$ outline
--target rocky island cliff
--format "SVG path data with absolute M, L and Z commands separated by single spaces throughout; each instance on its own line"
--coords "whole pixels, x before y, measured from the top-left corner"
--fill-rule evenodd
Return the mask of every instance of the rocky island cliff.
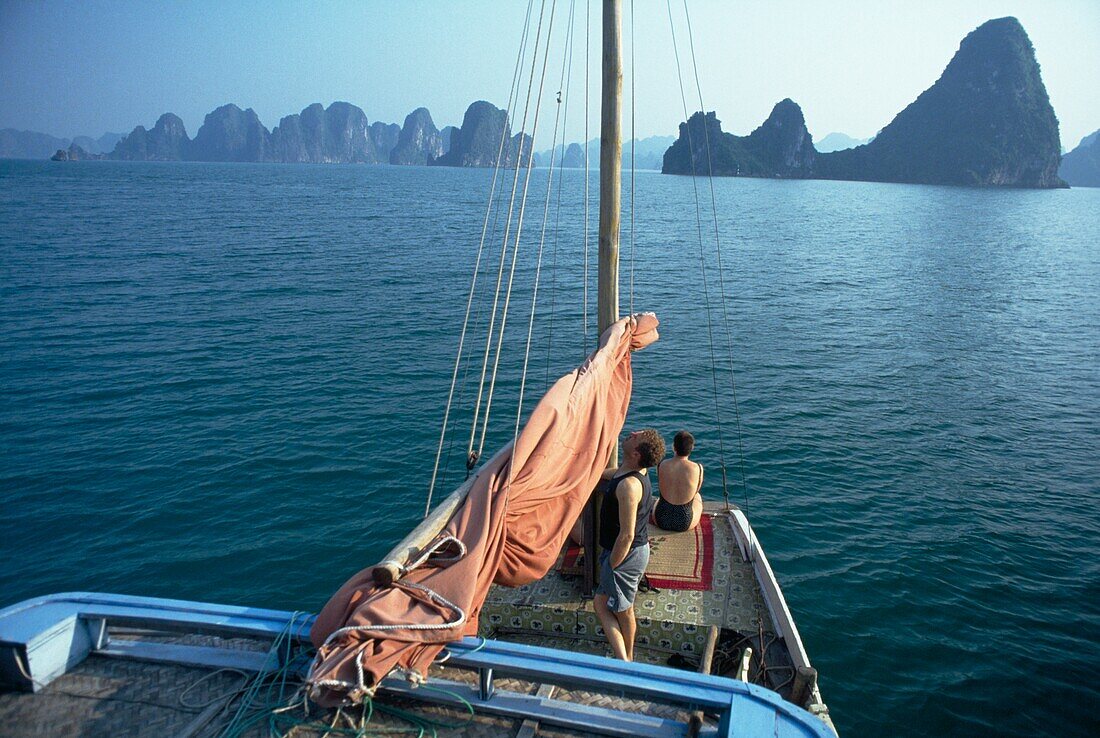
M 444 142 L 441 134 L 436 127 L 428 110 L 422 107 L 415 110 L 407 116 L 401 129 L 397 141 L 389 156 L 389 163 L 397 165 L 425 165 L 433 163 L 444 154 Z
M 1063 156 L 1059 172 L 1059 176 L 1072 186 L 1100 187 L 1100 129 L 1082 139 L 1077 147 Z
M 520 159 L 520 150 L 522 142 L 522 165 L 527 166 L 532 156 L 531 137 L 521 134 L 512 135 L 507 112 L 485 101 L 477 101 L 470 105 L 465 114 L 462 125 L 450 133 L 450 150 L 434 163 L 441 166 L 476 167 L 493 167 L 500 152 L 503 166 L 513 168 Z M 504 138 L 502 147 L 502 134 Z
M 697 114 L 680 126 L 680 137 L 666 153 L 663 172 L 675 174 L 707 174 L 706 144 L 709 139 L 714 175 L 835 179 L 936 184 L 1046 188 L 1066 186 L 1058 176 L 1060 149 L 1058 123 L 1048 98 L 1030 40 L 1015 17 L 989 21 L 968 34 L 938 81 L 896 116 L 871 142 L 854 148 L 823 154 L 815 151 L 799 106 L 789 99 L 779 103 L 762 126 L 743 138 L 722 132 L 714 113 Z
M 108 158 L 121 160 L 144 161 L 181 161 L 189 158 L 191 141 L 188 137 L 182 120 L 174 114 L 166 113 L 158 119 L 152 130 L 147 130 L 142 126 L 137 126 L 133 131 L 118 142 Z
M 788 98 L 775 105 L 767 120 L 748 136 L 740 137 L 723 131 L 715 113 L 696 113 L 685 123 L 681 123 L 678 139 L 665 153 L 662 171 L 668 174 L 682 174 L 766 177 L 803 178 L 812 177 L 817 156 L 800 107 Z
M 285 116 L 271 133 L 265 157 L 251 160 L 290 163 L 377 163 L 381 160 L 366 115 L 360 108 L 345 102 L 334 102 L 326 109 L 319 103 L 310 104 L 299 113 Z
M 66 149 L 59 149 L 50 157 L 51 161 L 76 161 L 101 160 L 106 158 L 104 154 L 98 153 L 91 153 L 87 151 L 81 146 L 74 142 Z

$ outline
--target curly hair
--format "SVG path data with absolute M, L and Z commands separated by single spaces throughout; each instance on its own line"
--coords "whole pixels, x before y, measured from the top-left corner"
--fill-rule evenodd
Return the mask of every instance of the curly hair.
M 652 467 L 665 456 L 666 449 L 664 440 L 660 434 L 656 429 L 649 428 L 638 432 L 639 440 L 636 449 L 639 453 L 641 466 L 645 468 Z

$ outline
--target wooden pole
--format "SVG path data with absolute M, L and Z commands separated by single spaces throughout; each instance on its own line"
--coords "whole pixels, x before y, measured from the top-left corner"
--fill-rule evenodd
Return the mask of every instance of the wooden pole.
M 713 658 L 720 633 L 719 628 L 710 624 L 698 671 L 701 674 L 710 674 L 713 666 Z M 690 716 L 688 727 L 688 738 L 695 738 L 699 735 L 704 723 L 704 712 L 696 711 Z
M 429 515 L 386 555 L 382 562 L 376 565 L 372 573 L 375 583 L 380 586 L 388 586 L 403 576 L 405 566 L 419 556 L 424 549 L 436 539 L 465 500 L 473 484 L 484 469 L 492 466 L 511 451 L 512 446 L 510 442 L 501 449 L 475 474 L 466 480 L 434 509 Z
M 621 167 L 622 147 L 621 114 L 623 78 L 621 36 L 622 15 L 621 0 L 603 0 L 603 45 L 600 166 L 600 194 L 598 296 L 598 330 L 600 334 L 619 319 L 619 301 L 618 274 L 621 204 Z
M 621 37 L 622 15 L 621 0 L 603 0 L 603 21 L 600 171 L 600 204 L 598 264 L 598 337 L 619 318 L 618 262 L 621 209 L 621 168 L 622 146 L 621 121 L 622 89 L 622 58 Z M 584 512 L 585 549 L 586 555 L 584 593 L 589 596 L 597 579 L 595 531 L 598 525 L 599 493 L 593 492 Z M 618 466 L 617 448 L 608 460 L 608 469 Z
M 817 686 L 817 681 L 818 675 L 817 670 L 811 667 L 801 666 L 796 669 L 790 699 L 790 701 L 800 707 L 806 707 L 810 701 L 814 690 Z

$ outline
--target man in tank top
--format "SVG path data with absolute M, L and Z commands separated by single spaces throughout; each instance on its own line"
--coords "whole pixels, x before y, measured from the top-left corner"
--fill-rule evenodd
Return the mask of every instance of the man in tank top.
M 615 656 L 632 662 L 636 627 L 633 605 L 638 586 L 649 560 L 648 523 L 649 508 L 644 485 L 650 467 L 663 457 L 665 452 L 664 441 L 655 429 L 632 432 L 622 443 L 622 463 L 611 476 L 600 511 L 599 541 L 601 550 L 599 583 L 594 598 L 595 609 Z

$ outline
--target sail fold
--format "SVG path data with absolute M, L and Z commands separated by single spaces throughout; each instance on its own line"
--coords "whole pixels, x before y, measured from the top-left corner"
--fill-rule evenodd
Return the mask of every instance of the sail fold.
M 328 601 L 314 623 L 310 638 L 319 651 L 308 678 L 313 698 L 326 706 L 359 699 L 394 670 L 420 680 L 445 644 L 477 633 L 479 613 L 492 583 L 516 587 L 540 579 L 549 570 L 614 451 L 627 414 L 632 388 L 631 353 L 657 340 L 658 319 L 652 313 L 641 313 L 616 321 L 602 335 L 598 349 L 579 367 L 557 381 L 536 406 L 509 453 L 500 454 L 479 471 L 465 500 L 439 535 L 437 554 L 390 586 L 376 586 L 370 566 L 353 576 Z

